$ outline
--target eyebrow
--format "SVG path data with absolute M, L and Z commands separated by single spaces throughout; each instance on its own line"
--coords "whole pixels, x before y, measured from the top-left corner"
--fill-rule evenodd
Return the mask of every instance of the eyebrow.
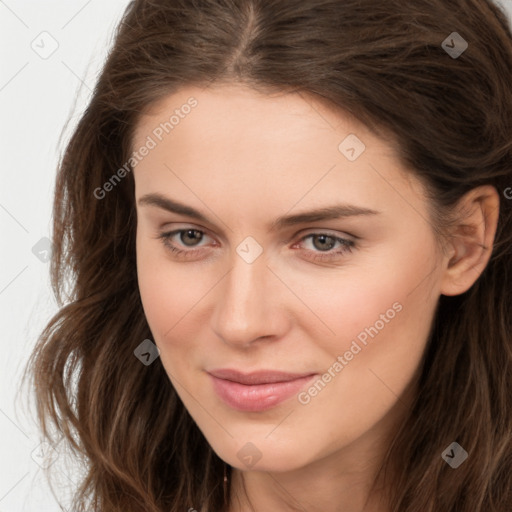
M 296 225 L 305 223 L 343 218 L 357 216 L 376 215 L 382 212 L 349 204 L 338 204 L 291 215 L 287 215 L 279 217 L 270 224 L 270 231 L 275 231 Z M 138 204 L 142 206 L 152 206 L 160 208 L 170 212 L 184 215 L 206 223 L 210 223 L 209 219 L 203 214 L 197 210 L 191 207 L 157 193 L 151 193 L 143 196 L 139 199 Z

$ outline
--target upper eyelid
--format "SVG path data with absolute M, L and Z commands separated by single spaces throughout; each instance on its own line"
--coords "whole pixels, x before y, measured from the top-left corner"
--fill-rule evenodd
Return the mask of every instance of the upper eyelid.
M 344 238 L 355 241 L 361 238 L 346 231 L 342 230 L 340 234 L 335 228 L 329 228 L 315 227 L 299 229 L 297 225 L 291 226 L 283 229 L 283 231 L 288 232 L 295 230 L 294 234 L 290 236 L 285 235 L 286 243 L 287 243 L 304 231 L 310 229 L 312 229 L 311 233 L 324 233 L 324 231 L 332 234 L 337 237 Z M 188 227 L 178 229 L 196 229 L 204 232 L 213 238 L 219 239 L 225 242 L 226 238 L 223 232 L 219 235 L 211 235 L 216 230 L 209 227 L 203 227 L 205 224 L 199 225 L 192 221 L 188 221 L 185 220 L 181 221 L 168 222 L 165 224 L 182 224 Z M 322 220 L 318 219 L 311 220 L 310 222 L 304 220 L 304 224 L 312 224 L 318 222 L 349 221 L 355 217 L 349 216 L 348 217 L 332 218 L 327 218 Z M 381 213 L 370 210 L 369 210 L 370 213 Z M 204 219 L 208 225 L 209 223 L 208 219 Z M 203 221 L 202 219 L 198 219 L 199 223 Z M 170 229 L 164 232 L 170 232 Z M 301 236 L 307 236 L 305 234 Z
M 348 233 L 343 232 L 343 233 L 336 232 L 336 230 L 324 229 L 318 229 L 310 228 L 311 230 L 303 230 L 298 233 L 292 237 L 300 236 L 300 239 L 310 235 L 326 235 L 331 236 L 335 238 L 339 238 L 349 240 L 356 240 L 358 237 Z M 308 231 L 304 233 L 303 231 Z

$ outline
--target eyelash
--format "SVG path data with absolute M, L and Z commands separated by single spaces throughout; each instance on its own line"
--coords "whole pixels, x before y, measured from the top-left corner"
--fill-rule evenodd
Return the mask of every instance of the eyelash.
M 343 254 L 352 252 L 356 245 L 354 241 L 338 237 L 330 233 L 322 232 L 317 232 L 313 233 L 310 233 L 300 238 L 299 242 L 302 242 L 307 239 L 317 236 L 327 236 L 332 238 L 342 246 L 336 250 L 331 249 L 329 251 L 311 251 L 320 253 L 310 258 L 316 261 L 323 261 L 321 262 L 331 261 Z M 186 259 L 190 257 L 195 257 L 201 249 L 184 250 L 180 249 L 170 242 L 170 239 L 175 235 L 189 231 L 196 231 L 205 236 L 205 232 L 194 228 L 186 228 L 167 232 L 163 232 L 159 234 L 157 238 L 161 240 L 164 246 L 175 255 L 181 258 Z

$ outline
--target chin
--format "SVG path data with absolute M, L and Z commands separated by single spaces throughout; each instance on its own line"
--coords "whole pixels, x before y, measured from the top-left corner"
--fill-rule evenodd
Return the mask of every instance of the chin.
M 228 446 L 224 445 L 217 450 L 217 446 L 211 445 L 219 457 L 233 467 L 243 471 L 287 472 L 297 470 L 311 462 L 311 458 L 305 453 L 301 451 L 299 446 L 292 445 L 283 445 L 279 440 L 269 441 L 268 439 L 263 441 L 258 440 L 241 443 L 236 440 Z

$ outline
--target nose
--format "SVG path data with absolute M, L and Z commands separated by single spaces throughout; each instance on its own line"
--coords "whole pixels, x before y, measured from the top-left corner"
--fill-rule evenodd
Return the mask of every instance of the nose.
M 268 268 L 264 253 L 252 263 L 247 263 L 237 253 L 233 253 L 231 270 L 216 288 L 216 295 L 212 298 L 215 302 L 213 313 L 211 319 L 213 332 L 227 344 L 239 348 L 247 348 L 259 340 L 271 341 L 283 336 L 288 326 L 289 317 L 286 315 L 283 292 L 279 287 L 279 282 Z

